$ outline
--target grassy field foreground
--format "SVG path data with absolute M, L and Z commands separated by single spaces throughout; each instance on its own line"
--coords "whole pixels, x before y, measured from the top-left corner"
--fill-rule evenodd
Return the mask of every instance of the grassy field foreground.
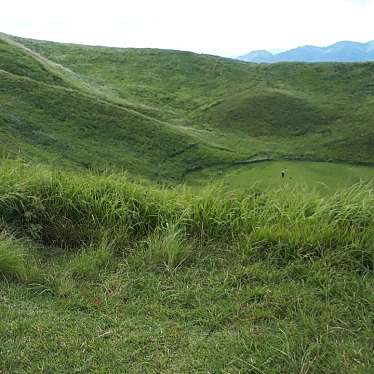
M 125 176 L 80 174 L 53 171 L 12 161 L 4 161 L 0 168 L 0 340 L 0 372 L 171 372 L 335 373 L 369 373 L 373 366 L 373 286 L 374 188 L 370 185 L 357 185 L 323 198 L 300 190 L 287 187 L 269 191 L 258 191 L 255 187 L 244 192 L 230 193 L 211 187 L 196 193 L 186 188 L 167 189 L 131 182 Z

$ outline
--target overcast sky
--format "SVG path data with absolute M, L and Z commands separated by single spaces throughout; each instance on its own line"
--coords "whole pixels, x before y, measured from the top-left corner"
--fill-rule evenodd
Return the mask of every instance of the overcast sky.
M 124 47 L 148 47 L 184 50 L 229 56 L 237 56 L 256 49 L 287 49 L 302 45 L 311 44 L 323 46 L 342 40 L 351 40 L 365 42 L 374 39 L 374 0 L 130 0 L 0 0 L 0 31 L 19 36 L 64 42 Z

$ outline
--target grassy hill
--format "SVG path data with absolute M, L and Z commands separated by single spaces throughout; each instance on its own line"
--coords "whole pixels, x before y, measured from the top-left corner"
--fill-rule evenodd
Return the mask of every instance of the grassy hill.
M 344 161 L 370 164 L 374 163 L 373 147 L 374 143 L 374 86 L 370 83 L 374 75 L 374 64 L 296 64 L 256 65 L 217 57 L 184 52 L 143 49 L 124 49 L 62 44 L 3 36 L 1 40 L 2 50 L 1 74 L 2 78 L 1 93 L 2 149 L 36 160 L 77 167 L 123 169 L 152 179 L 181 181 L 192 171 L 219 165 L 233 165 L 238 162 L 259 158 L 279 160 L 292 159 L 319 161 Z
M 3 48 L 13 59 L 7 58 L 2 66 L 0 91 L 1 105 L 0 119 L 3 149 L 26 158 L 71 167 L 78 167 L 126 169 L 133 173 L 145 176 L 169 179 L 178 178 L 187 166 L 192 167 L 217 159 L 226 159 L 225 150 L 215 149 L 212 145 L 197 138 L 195 134 L 181 131 L 174 125 L 162 121 L 155 116 L 151 116 L 152 109 L 128 104 L 119 100 L 111 100 L 103 93 L 94 89 L 89 93 L 87 83 L 68 71 L 58 72 L 53 64 L 44 66 L 28 51 L 24 52 L 22 48 L 4 39 L 2 43 Z M 18 62 L 18 54 L 22 55 L 25 62 Z M 47 72 L 44 78 L 43 71 Z

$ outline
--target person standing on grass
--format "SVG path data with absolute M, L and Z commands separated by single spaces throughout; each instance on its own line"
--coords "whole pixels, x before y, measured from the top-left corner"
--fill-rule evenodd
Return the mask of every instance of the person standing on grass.
M 281 178 L 284 179 L 286 175 L 287 169 L 288 168 L 284 169 L 281 171 Z

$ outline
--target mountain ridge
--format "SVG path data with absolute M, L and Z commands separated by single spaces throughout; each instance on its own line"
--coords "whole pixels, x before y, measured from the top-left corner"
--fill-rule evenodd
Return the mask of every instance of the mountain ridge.
M 257 50 L 238 57 L 239 60 L 250 62 L 263 63 L 292 62 L 363 62 L 374 61 L 374 41 L 370 41 L 366 43 L 355 42 L 351 41 L 340 41 L 326 47 L 320 47 L 312 45 L 306 45 L 295 48 L 276 54 L 272 54 L 271 52 L 264 50 Z

